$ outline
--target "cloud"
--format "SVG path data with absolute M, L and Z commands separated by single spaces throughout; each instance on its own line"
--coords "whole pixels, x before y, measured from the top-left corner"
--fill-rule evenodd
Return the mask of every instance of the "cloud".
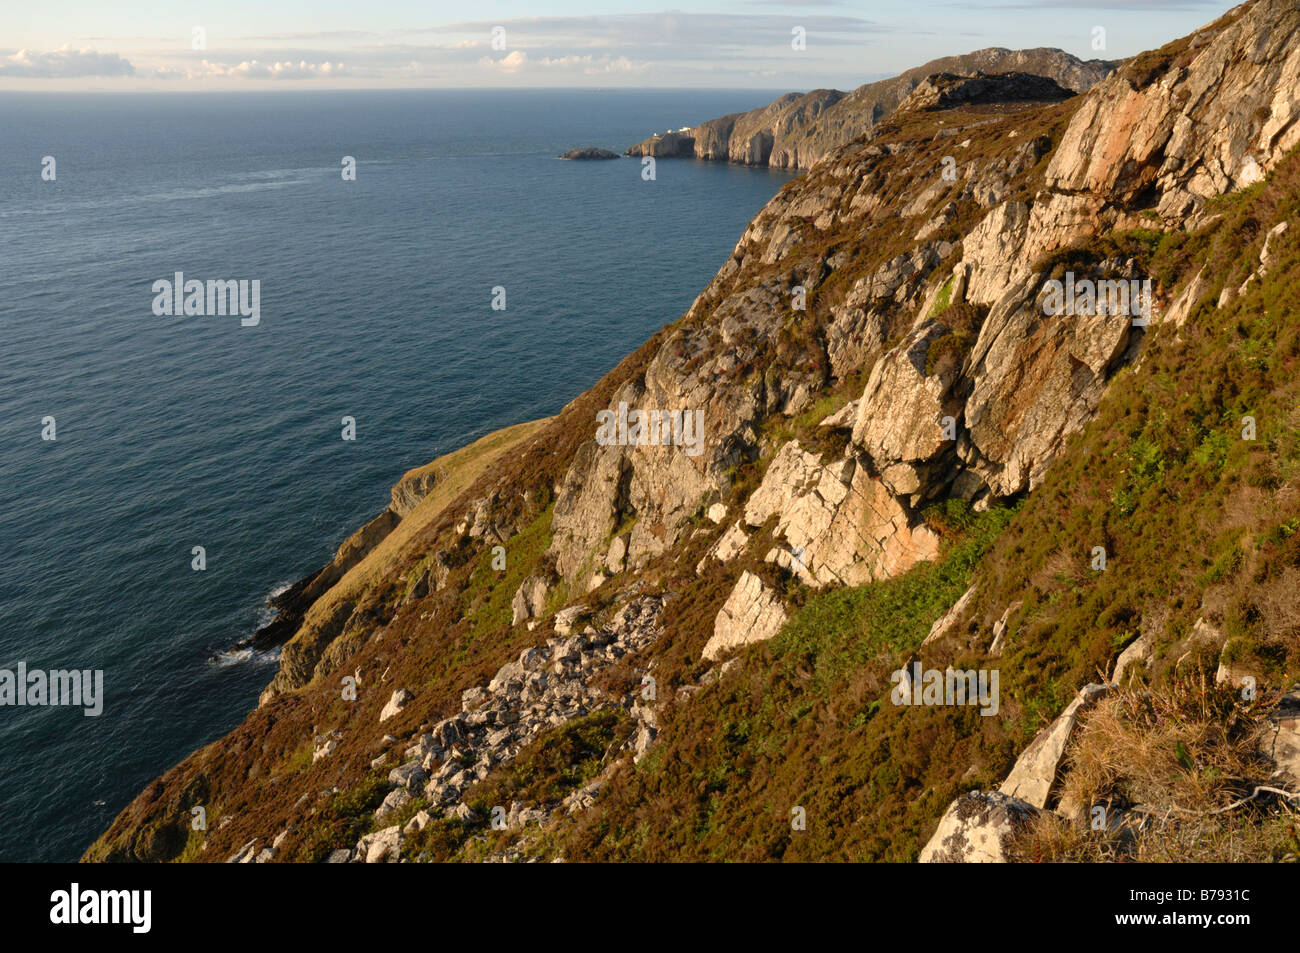
M 301 60 L 296 63 L 291 61 L 261 63 L 255 59 L 243 61 L 233 66 L 203 60 L 199 67 L 187 69 L 185 74 L 187 79 L 232 78 L 267 80 L 306 80 L 338 77 L 346 73 L 344 63 L 321 62 L 317 64 Z
M 434 80 L 491 85 L 516 82 L 524 75 L 545 83 L 599 84 L 642 81 L 649 77 L 666 77 L 680 83 L 702 78 L 715 85 L 728 73 L 746 84 L 758 63 L 766 70 L 788 65 L 813 72 L 789 81 L 795 85 L 826 85 L 853 79 L 862 57 L 891 27 L 851 14 L 849 9 L 819 11 L 796 5 L 797 12 L 750 8 L 746 13 L 699 13 L 676 10 L 640 13 L 517 17 L 459 22 L 411 29 L 330 29 L 294 32 L 246 30 L 226 44 L 197 54 L 175 44 L 156 44 L 122 49 L 133 62 L 121 60 L 117 72 L 142 83 L 313 80 L 361 84 Z M 0 75 L 92 75 L 91 67 L 39 61 L 29 52 L 4 60 L 13 47 L 0 53 Z M 811 55 L 791 49 L 792 27 L 806 29 Z M 495 27 L 505 27 L 505 47 L 493 50 L 500 35 Z
M 119 49 L 133 61 L 121 60 L 117 72 L 139 83 L 213 83 L 328 80 L 332 84 L 412 83 L 422 81 L 493 85 L 516 83 L 524 76 L 549 84 L 599 85 L 666 79 L 682 84 L 701 79 L 714 86 L 733 75 L 739 85 L 751 83 L 755 69 L 788 71 L 790 85 L 811 87 L 852 83 L 864 56 L 877 50 L 880 38 L 893 28 L 853 14 L 849 8 L 820 11 L 797 5 L 791 10 L 751 8 L 745 13 L 699 13 L 676 10 L 640 13 L 521 17 L 459 22 L 412 29 L 334 29 L 294 32 L 245 30 L 230 42 L 198 54 L 184 48 L 187 44 L 157 44 Z M 87 65 L 78 73 L 70 63 L 37 62 L 39 54 L 23 53 L 5 60 L 14 48 L 0 49 L 0 77 L 39 75 L 92 75 Z M 791 38 L 795 25 L 807 31 L 809 53 L 792 49 Z M 497 26 L 505 27 L 505 48 L 496 48 Z M 739 5 L 753 0 L 730 0 Z
M 526 51 L 516 50 L 497 60 L 484 56 L 478 60 L 479 65 L 508 74 L 516 74 L 523 71 L 527 65 L 549 70 L 576 72 L 591 76 L 618 74 L 628 74 L 645 71 L 650 67 L 649 63 L 636 63 L 624 55 L 616 57 L 608 55 L 598 56 L 573 54 L 555 57 L 545 57 L 529 60 Z
M 532 17 L 493 21 L 463 21 L 411 32 L 488 37 L 495 26 L 505 27 L 508 44 L 532 47 L 544 42 L 561 42 L 570 47 L 598 47 L 609 50 L 653 47 L 666 52 L 707 51 L 726 46 L 788 46 L 792 24 L 802 26 L 823 44 L 860 43 L 866 36 L 888 32 L 883 25 L 855 16 L 767 14 L 724 14 L 673 12 L 580 16 Z
M 499 60 L 494 60 L 489 57 L 484 57 L 479 60 L 480 65 L 491 68 L 497 68 L 502 72 L 512 74 L 520 72 L 523 68 L 527 59 L 527 54 L 521 50 L 515 50 Z
M 585 75 L 600 75 L 641 72 L 651 68 L 649 63 L 635 63 L 626 56 L 614 57 L 607 56 L 595 57 L 588 55 L 568 55 L 554 58 L 549 57 L 539 60 L 540 65 L 547 68 L 566 70 L 580 70 Z
M 0 77 L 14 77 L 47 79 L 132 76 L 136 72 L 131 63 L 116 53 L 100 53 L 90 48 L 74 49 L 68 44 L 54 51 L 42 52 L 24 49 L 0 58 Z

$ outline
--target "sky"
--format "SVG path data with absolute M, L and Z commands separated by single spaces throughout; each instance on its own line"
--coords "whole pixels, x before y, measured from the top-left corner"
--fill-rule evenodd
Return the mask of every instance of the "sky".
M 170 0 L 0 0 L 0 90 L 122 91 L 341 88 L 519 87 L 849 89 L 940 57 L 987 47 L 1058 47 L 1082 58 L 1120 59 L 1195 31 L 1235 5 L 1221 0 L 705 0 L 680 0 L 673 8 L 635 0 L 508 0 L 504 2 L 416 2 L 412 0 Z

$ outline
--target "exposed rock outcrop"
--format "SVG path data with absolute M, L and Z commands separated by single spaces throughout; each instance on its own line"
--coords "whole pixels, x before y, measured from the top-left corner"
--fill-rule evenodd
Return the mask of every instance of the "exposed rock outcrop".
M 743 572 L 715 621 L 714 633 L 703 649 L 702 657 L 707 660 L 714 660 L 724 653 L 747 645 L 771 639 L 778 633 L 787 620 L 787 615 L 778 595 L 768 588 L 759 577 L 752 573 Z
M 1243 4 L 1212 28 L 1158 51 L 1135 59 L 1092 91 L 1069 126 L 1047 170 L 1049 187 L 1064 192 L 1090 192 L 1118 205 L 1154 206 L 1165 219 L 1184 219 L 1199 212 L 1206 198 L 1261 181 L 1266 171 L 1300 141 L 1299 111 L 1292 94 L 1300 80 L 1300 51 L 1294 44 L 1300 13 L 1293 3 Z
M 1149 663 L 1153 653 L 1154 633 L 1148 631 L 1142 633 L 1120 653 L 1116 661 L 1112 679 L 1115 684 L 1124 685 L 1127 676 L 1135 674 L 1145 668 Z
M 444 476 L 439 467 L 432 465 L 427 465 L 410 470 L 392 487 L 390 509 L 400 520 L 414 510 Z
M 548 581 L 544 575 L 534 574 L 521 583 L 512 602 L 512 624 L 517 625 L 526 620 L 539 617 L 543 614 L 548 588 Z
M 963 615 L 975 596 L 977 587 L 973 584 L 946 613 L 933 623 L 931 629 L 922 643 L 922 648 L 933 644 L 944 638 Z
M 643 755 L 653 741 L 657 723 L 653 708 L 627 697 L 610 697 L 597 686 L 601 673 L 620 660 L 647 650 L 662 634 L 659 618 L 666 600 L 658 595 L 633 599 L 602 627 L 587 626 L 583 632 L 523 650 L 518 658 L 501 667 L 487 685 L 465 690 L 463 710 L 429 727 L 405 752 L 408 760 L 388 774 L 393 788 L 375 815 L 380 818 L 410 803 L 412 790 L 421 791 L 434 815 L 465 820 L 472 814 L 460 795 L 496 767 L 507 764 L 543 732 L 589 713 L 612 707 L 627 709 L 639 727 L 630 743 L 635 756 Z M 407 832 L 392 826 L 360 840 L 349 855 L 353 862 L 396 861 Z M 513 804 L 506 824 L 512 828 L 545 822 L 550 810 Z M 581 794 L 590 801 L 600 788 L 587 785 Z
M 1010 851 L 1015 838 L 1026 830 L 1039 812 L 1033 805 L 1003 793 L 972 791 L 953 802 L 941 819 L 934 834 L 921 851 L 918 860 L 922 863 L 1001 863 L 1011 861 Z
M 1038 734 L 1017 760 L 1012 770 L 999 789 L 1001 793 L 1026 802 L 1037 808 L 1047 808 L 1049 798 L 1056 788 L 1059 773 L 1067 747 L 1083 713 L 1110 690 L 1109 685 L 1093 684 L 1084 687 L 1059 716 Z
M 1055 102 L 1070 98 L 1076 92 L 1062 86 L 1051 78 L 1020 72 L 1009 72 L 992 75 L 978 71 L 972 76 L 961 76 L 946 72 L 933 74 L 920 82 L 898 107 L 899 113 L 914 110 L 940 110 L 963 104 L 1018 103 L 1029 102 Z
M 413 697 L 412 693 L 404 689 L 398 689 L 393 692 L 388 702 L 380 713 L 379 720 L 381 723 L 394 716 L 404 708 L 410 701 Z
M 1275 780 L 1287 784 L 1292 791 L 1300 790 L 1300 686 L 1296 686 L 1282 697 L 1276 709 L 1270 712 L 1268 724 L 1260 745 L 1261 753 L 1276 766 Z
M 772 516 L 778 517 L 776 532 L 790 545 L 778 561 L 812 585 L 860 585 L 872 579 L 895 576 L 918 562 L 936 557 L 939 538 L 923 524 L 914 525 L 904 507 L 878 481 L 870 477 L 864 464 L 849 456 L 824 465 L 818 455 L 802 450 L 796 440 L 779 450 L 759 487 L 745 504 L 745 523 L 759 528 Z

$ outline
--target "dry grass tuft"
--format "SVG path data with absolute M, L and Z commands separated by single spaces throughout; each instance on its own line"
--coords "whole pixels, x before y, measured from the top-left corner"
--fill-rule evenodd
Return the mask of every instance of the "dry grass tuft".
M 1171 810 L 1208 811 L 1250 792 L 1252 778 L 1267 777 L 1266 763 L 1256 749 L 1261 716 L 1244 706 L 1234 693 L 1216 689 L 1205 672 L 1173 678 L 1159 689 L 1117 693 L 1101 701 L 1086 719 L 1069 760 L 1069 777 L 1063 796 L 1079 804 L 1117 802 L 1163 813 Z
M 1225 862 L 1296 861 L 1300 856 L 1300 801 L 1255 789 L 1266 783 L 1273 766 L 1259 751 L 1260 735 L 1276 697 L 1246 705 L 1234 693 L 1214 688 L 1211 676 L 1200 672 L 1171 679 L 1158 689 L 1116 692 L 1099 702 L 1087 715 L 1071 751 L 1061 800 L 1077 817 L 1045 812 L 1018 838 L 1013 854 L 1022 861 L 1119 862 Z M 1094 819 L 1095 807 L 1104 807 L 1105 814 Z

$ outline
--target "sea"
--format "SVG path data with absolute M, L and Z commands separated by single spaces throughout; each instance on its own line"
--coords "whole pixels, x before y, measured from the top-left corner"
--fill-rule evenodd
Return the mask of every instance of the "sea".
M 276 670 L 276 654 L 228 651 L 272 617 L 266 598 L 322 565 L 349 534 L 385 507 L 391 485 L 406 471 L 498 428 L 555 413 L 686 308 L 724 262 L 747 223 L 790 177 L 788 173 L 689 160 L 660 160 L 649 180 L 639 160 L 557 161 L 571 147 L 599 146 L 618 152 L 649 135 L 768 103 L 776 90 L 496 90 L 280 91 L 226 93 L 0 93 L 0 669 L 102 671 L 101 713 L 68 707 L 0 705 L 0 861 L 74 861 L 151 779 L 240 723 Z M 257 315 L 171 313 L 158 289 L 179 273 L 187 280 L 243 281 Z

